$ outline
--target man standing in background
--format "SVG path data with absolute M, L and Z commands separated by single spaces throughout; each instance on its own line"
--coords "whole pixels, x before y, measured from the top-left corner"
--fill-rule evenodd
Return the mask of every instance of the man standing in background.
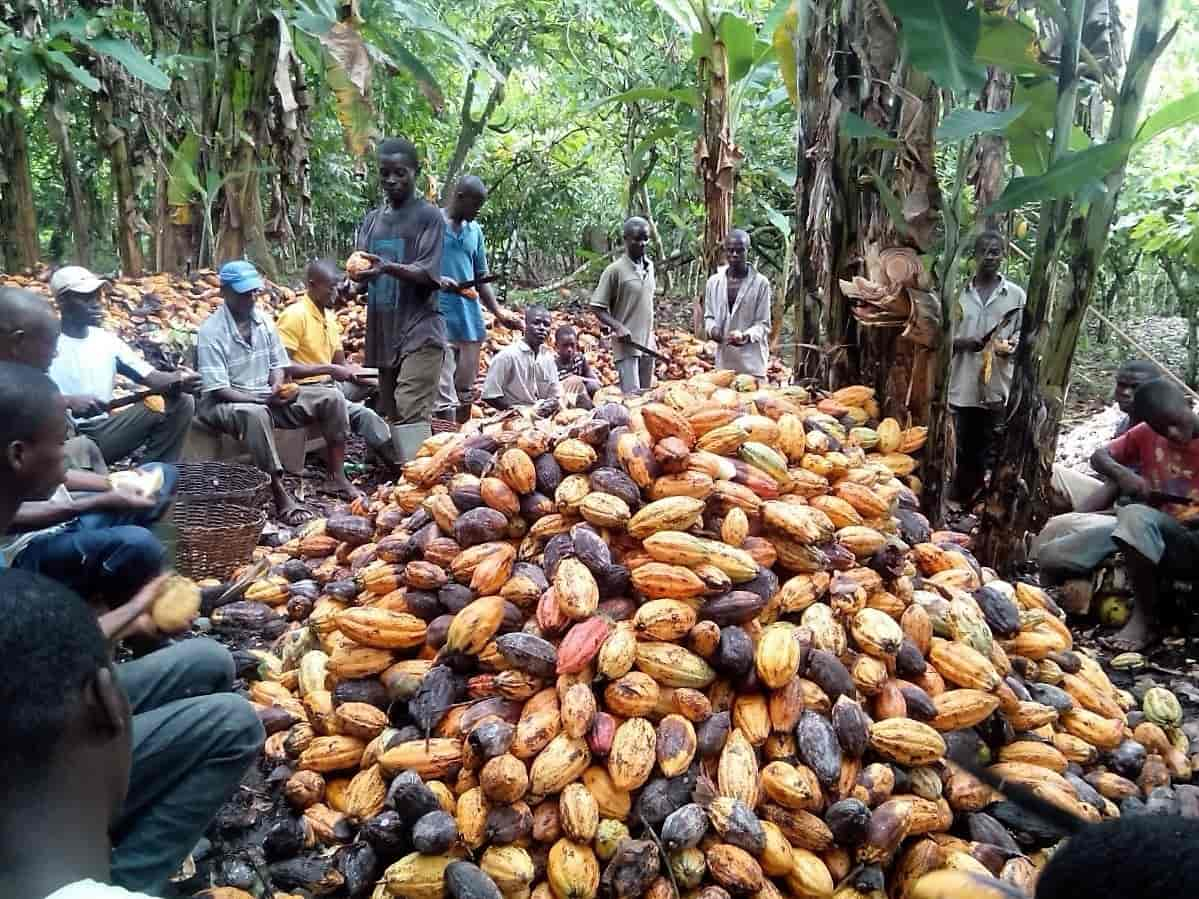
M 451 421 L 465 421 L 478 373 L 480 352 L 486 331 L 480 308 L 480 299 L 501 325 L 518 331 L 524 324 L 520 317 L 500 307 L 489 284 L 477 282 L 475 288 L 459 289 L 460 284 L 473 281 L 478 282 L 489 274 L 483 232 L 475 220 L 487 198 L 487 188 L 477 176 L 468 175 L 458 180 L 448 204 L 442 213 L 445 223 L 438 302 L 446 323 L 448 344 L 440 377 L 434 414 L 439 418 Z
M 724 243 L 727 264 L 708 279 L 704 297 L 704 330 L 707 338 L 717 342 L 715 361 L 716 369 L 725 369 L 764 378 L 767 370 L 771 322 L 771 298 L 769 281 L 747 263 L 750 239 L 745 231 L 738 229 L 730 232 Z
M 357 234 L 356 249 L 367 253 L 373 267 L 352 277 L 364 284 L 368 295 L 365 366 L 379 369 L 379 412 L 392 423 L 392 437 L 399 462 L 413 460 L 422 443 L 431 436 L 431 418 L 446 346 L 446 327 L 435 294 L 440 282 L 444 221 L 439 210 L 416 192 L 416 182 L 421 170 L 418 150 L 406 139 L 386 139 L 378 147 L 378 177 L 387 202 L 367 214 Z
M 1006 253 L 1006 239 L 995 231 L 983 231 L 975 241 L 976 274 L 961 293 L 953 311 L 952 338 L 952 358 L 949 389 L 949 403 L 954 413 L 956 470 L 954 498 L 964 505 L 972 503 L 984 485 L 986 475 L 993 464 L 1006 403 L 1011 389 L 1014 370 L 1014 357 L 1021 326 L 1021 314 L 1026 298 L 1025 291 L 999 272 Z
M 654 309 L 655 275 L 652 261 L 644 254 L 649 240 L 649 224 L 644 218 L 633 217 L 626 220 L 623 227 L 624 253 L 606 268 L 590 301 L 590 305 L 598 320 L 612 332 L 614 361 L 618 372 L 621 390 L 628 395 L 652 387 L 654 372 L 654 358 L 631 344 L 635 343 L 654 350 Z

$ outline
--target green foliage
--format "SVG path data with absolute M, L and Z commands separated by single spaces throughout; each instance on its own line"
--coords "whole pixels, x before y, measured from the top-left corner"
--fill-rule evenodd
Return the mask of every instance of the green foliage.
M 986 75 L 985 68 L 974 56 L 980 40 L 981 23 L 977 5 L 970 5 L 964 0 L 887 0 L 891 11 L 902 22 L 902 39 L 912 65 L 923 71 L 943 88 L 960 93 L 977 93 L 984 86 Z

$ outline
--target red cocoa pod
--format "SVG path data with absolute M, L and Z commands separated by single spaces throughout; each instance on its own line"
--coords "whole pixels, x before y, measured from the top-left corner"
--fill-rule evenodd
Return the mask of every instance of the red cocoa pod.
M 567 632 L 558 649 L 557 674 L 573 674 L 582 671 L 597 654 L 602 644 L 610 633 L 610 622 L 604 617 L 596 615 L 583 621 L 578 622 Z
M 594 717 L 587 735 L 587 742 L 593 755 L 606 757 L 610 751 L 616 728 L 615 718 L 607 712 L 599 711 Z
M 545 635 L 554 635 L 562 633 L 569 625 L 571 621 L 565 614 L 558 601 L 555 589 L 551 587 L 542 594 L 537 606 L 536 616 L 539 629 Z

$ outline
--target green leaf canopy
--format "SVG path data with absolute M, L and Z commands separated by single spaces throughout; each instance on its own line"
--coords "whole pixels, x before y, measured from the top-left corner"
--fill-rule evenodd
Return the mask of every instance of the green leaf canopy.
M 961 93 L 978 93 L 986 81 L 986 68 L 975 59 L 981 28 L 978 5 L 968 6 L 966 0 L 887 0 L 892 13 L 902 21 L 902 36 L 911 64 L 925 73 L 943 88 Z

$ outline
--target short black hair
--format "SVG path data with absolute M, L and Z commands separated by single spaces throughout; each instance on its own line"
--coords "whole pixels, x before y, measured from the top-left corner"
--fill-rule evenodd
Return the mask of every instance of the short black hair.
M 1156 379 L 1160 376 L 1161 370 L 1156 364 L 1148 360 L 1131 360 L 1121 365 L 1117 371 L 1117 379 L 1121 374 L 1134 375 L 1140 378 Z
M 1153 379 L 1139 386 L 1133 396 L 1133 412 L 1137 419 L 1144 422 L 1152 422 L 1167 412 L 1189 412 L 1191 407 L 1182 391 L 1173 384 L 1163 379 Z
M 414 144 L 405 138 L 386 138 L 379 144 L 377 152 L 378 157 L 389 156 L 403 156 L 413 163 L 414 167 L 419 170 L 421 166 L 421 162 L 418 150 Z
M 628 235 L 633 228 L 644 226 L 648 234 L 649 228 L 649 222 L 644 218 L 640 216 L 631 216 L 624 221 L 622 229 L 622 236 Z
M 94 614 L 86 602 L 66 586 L 41 575 L 13 569 L 0 569 L 0 686 L 0 703 L 5 721 L 5 736 L 0 742 L 0 780 L 7 792 L 16 787 L 26 790 L 40 785 L 76 699 L 96 672 L 110 664 L 109 648 Z
M 479 196 L 485 197 L 488 191 L 486 185 L 477 175 L 469 174 L 461 177 L 457 182 L 455 186 L 455 193 L 459 193 L 463 192 Z
M 1035 893 L 1036 899 L 1066 899 L 1107 896 L 1137 899 L 1160 896 L 1166 893 L 1182 896 L 1194 895 L 1199 888 L 1199 862 L 1193 850 L 1199 835 L 1199 822 L 1176 815 L 1139 815 L 1108 820 L 1082 827 L 1057 849 L 1038 877 Z
M 976 237 L 973 245 L 975 250 L 985 241 L 995 241 L 1006 247 L 1008 242 L 1006 237 L 998 231 L 993 229 L 985 229 L 979 233 Z
M 0 448 L 6 449 L 14 441 L 30 441 L 36 438 L 49 419 L 58 413 L 53 399 L 61 393 L 55 382 L 44 373 L 32 367 L 12 362 L 0 362 Z M 4 453 L 0 453 L 0 465 L 5 465 Z
M 29 328 L 35 321 L 39 323 L 49 320 L 53 315 L 50 305 L 44 297 L 26 289 L 11 287 L 0 287 L 0 330 L 13 331 Z
M 330 276 L 331 280 L 336 280 L 340 277 L 341 269 L 339 265 L 333 260 L 327 257 L 312 259 L 305 268 L 305 280 L 310 281 L 315 273 L 319 273 Z
M 546 306 L 539 304 L 531 304 L 525 307 L 524 313 L 526 320 L 534 313 L 544 313 L 548 315 L 550 314 L 548 309 Z
M 567 336 L 572 336 L 577 337 L 577 332 L 574 326 L 569 324 L 563 324 L 558 327 L 555 332 L 555 342 L 559 341 Z

